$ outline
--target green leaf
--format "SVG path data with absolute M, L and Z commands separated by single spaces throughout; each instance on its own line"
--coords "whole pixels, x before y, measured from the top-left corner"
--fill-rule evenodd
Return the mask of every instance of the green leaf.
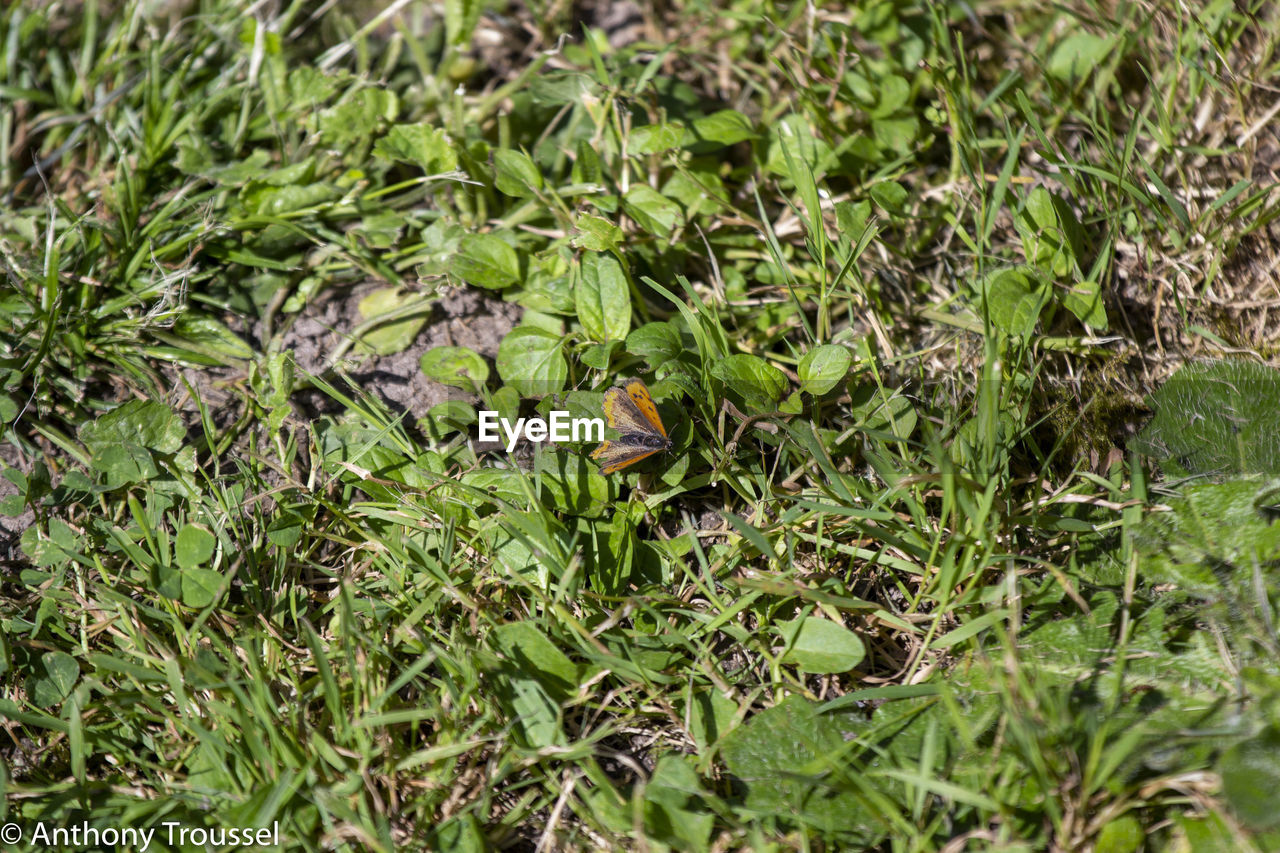
M 356 350 L 385 356 L 401 352 L 410 347 L 427 322 L 429 310 L 423 304 L 423 309 L 402 318 L 381 323 L 361 336 Z M 363 320 L 373 320 L 400 310 L 415 303 L 422 303 L 422 297 L 399 287 L 387 287 L 375 290 L 365 296 L 358 304 L 358 310 Z
M 293 548 L 301 538 L 305 523 L 303 516 L 297 513 L 284 510 L 281 515 L 272 520 L 266 531 L 268 541 L 281 548 Z
M 529 156 L 522 152 L 509 149 L 498 149 L 493 154 L 496 174 L 495 185 L 500 192 L 513 197 L 531 197 L 543 188 L 543 176 Z
M 715 147 L 729 146 L 756 137 L 757 135 L 749 119 L 739 111 L 726 109 L 694 120 L 691 126 L 692 134 L 699 143 L 713 143 Z
M 579 72 L 569 71 L 536 75 L 530 83 L 530 93 L 534 101 L 555 105 L 572 104 L 576 106 L 586 102 L 599 102 L 601 95 L 601 88 L 589 75 Z
M 175 559 L 179 566 L 192 569 L 205 565 L 213 554 L 217 538 L 204 526 L 193 524 L 186 524 L 178 532 L 175 544 Z
M 1066 291 L 1062 298 L 1062 304 L 1084 324 L 1096 330 L 1105 331 L 1108 326 L 1108 320 L 1103 303 L 1100 284 L 1094 281 L 1086 281 L 1073 284 Z
M 1026 337 L 1032 334 L 1039 319 L 1040 313 L 1048 301 L 1049 289 L 1039 277 L 1025 268 L 1016 268 L 996 271 L 988 276 L 982 286 L 991 323 L 997 329 L 1012 337 Z
M 655 368 L 664 363 L 678 357 L 685 350 L 680 333 L 674 325 L 668 322 L 650 322 L 632 331 L 626 338 L 626 351 L 645 359 L 651 368 Z
M 910 400 L 899 389 L 883 388 L 873 383 L 864 383 L 852 390 L 850 414 L 852 422 L 862 430 L 887 432 L 902 440 L 909 438 L 918 422 L 918 416 Z
M 852 354 L 845 346 L 827 344 L 814 347 L 801 358 L 798 367 L 798 373 L 801 383 L 801 390 L 814 396 L 820 396 L 832 390 L 845 378 L 852 363 Z
M 831 620 L 815 616 L 810 616 L 784 624 L 783 629 L 784 636 L 794 635 L 783 658 L 784 662 L 796 664 L 801 671 L 817 674 L 829 674 L 846 672 L 857 666 L 866 655 L 862 641 L 852 632 Z
M 183 602 L 188 606 L 197 609 L 207 607 L 215 601 L 224 579 L 221 573 L 213 570 L 200 568 L 184 569 L 181 573 L 181 594 Z
M 716 363 L 711 367 L 711 373 L 753 405 L 766 412 L 772 410 L 788 388 L 788 380 L 782 372 L 757 356 L 746 354 L 734 354 Z
M 648 155 L 655 154 L 678 147 L 686 133 L 685 128 L 677 123 L 654 125 L 645 125 L 633 128 L 628 141 L 628 152 L 633 154 Z
M 432 437 L 438 440 L 451 433 L 468 433 L 468 429 L 478 421 L 478 414 L 474 406 L 462 400 L 446 400 L 431 407 L 427 414 L 428 429 Z
M 631 313 L 630 293 L 625 272 L 616 257 L 611 254 L 589 253 L 582 258 L 581 272 L 575 293 L 575 303 L 579 319 L 589 337 L 598 341 L 621 340 L 625 338 L 630 327 Z
M 102 474 L 104 484 L 110 489 L 159 477 L 160 469 L 153 454 L 175 454 L 184 446 L 186 431 L 179 418 L 164 403 L 154 400 L 133 400 L 79 428 L 79 436 L 89 452 L 91 467 Z
M 516 284 L 520 279 L 520 265 L 517 253 L 509 244 L 493 234 L 470 234 L 463 238 L 458 251 L 452 259 L 451 271 L 455 276 L 472 285 L 491 290 L 500 290 Z
M 521 325 L 512 330 L 503 340 L 499 348 L 496 364 L 500 377 L 524 396 L 540 397 L 561 391 L 568 377 L 568 364 L 562 352 L 562 337 L 545 330 Z
M 443 5 L 446 39 L 449 45 L 456 48 L 471 44 L 475 30 L 484 6 L 482 0 L 445 0 Z
M 47 708 L 58 704 L 69 695 L 80 675 L 79 665 L 72 656 L 60 651 L 49 651 L 41 655 L 34 675 L 27 682 L 26 689 L 33 704 Z
M 1046 74 L 1063 82 L 1072 82 L 1088 75 L 1106 60 L 1112 51 L 1114 42 L 1113 38 L 1078 32 L 1065 38 L 1053 49 L 1045 68 Z
M 19 404 L 13 395 L 8 393 L 0 392 L 0 423 L 12 424 L 16 419 L 20 410 Z
M 536 678 L 556 703 L 567 701 L 575 695 L 579 681 L 579 672 L 577 666 L 531 622 L 520 621 L 498 625 L 490 634 L 490 642 L 520 673 Z
M 572 246 L 591 252 L 607 252 L 615 250 L 621 245 L 623 238 L 622 230 L 611 221 L 591 214 L 580 214 L 575 221 L 576 232 L 571 239 Z
M 832 159 L 832 151 L 827 143 L 816 136 L 803 116 L 792 113 L 771 126 L 769 152 L 765 166 L 772 172 L 790 179 L 793 184 L 812 183 L 816 176 L 823 171 Z
M 884 118 L 894 113 L 907 104 L 910 94 L 911 84 L 906 78 L 900 75 L 885 75 L 878 80 L 875 95 L 876 104 L 869 112 L 871 117 L 877 119 Z
M 871 201 L 863 200 L 858 202 L 844 201 L 836 203 L 835 208 L 837 225 L 842 235 L 850 243 L 856 246 L 866 231 L 867 223 L 871 213 Z
M 11 517 L 19 516 L 25 511 L 28 501 L 28 484 L 27 477 L 19 470 L 15 468 L 5 468 L 2 473 L 3 478 L 15 487 L 17 493 L 0 496 L 0 514 Z
M 187 310 L 175 320 L 171 333 L 185 342 L 190 342 L 201 350 L 215 353 L 228 359 L 251 360 L 257 355 L 254 350 L 224 324 L 212 317 L 198 312 Z
M 1080 265 L 1084 262 L 1086 239 L 1084 230 L 1067 200 L 1041 187 L 1036 187 L 1029 193 L 1023 209 L 1015 216 L 1014 223 L 1019 233 L 1028 264 L 1060 279 L 1077 277 Z
M 427 351 L 420 357 L 420 368 L 425 375 L 438 383 L 474 392 L 489 379 L 489 368 L 487 362 L 479 355 L 466 347 L 450 346 L 440 346 Z
M 1280 827 L 1280 811 L 1276 807 L 1276 794 L 1280 789 L 1280 728 L 1269 726 L 1257 735 L 1234 745 L 1223 754 L 1218 767 L 1225 797 L 1232 809 L 1247 826 L 1258 831 Z
M 900 217 L 906 215 L 906 203 L 909 197 L 907 189 L 895 181 L 883 181 L 871 187 L 870 192 L 871 198 L 876 204 L 887 212 L 895 216 Z
M 79 439 L 92 450 L 127 443 L 151 449 L 163 453 L 175 453 L 182 448 L 185 442 L 186 430 L 178 416 L 164 403 L 156 400 L 131 400 L 95 420 L 80 426 Z
M 848 760 L 848 738 L 860 732 L 868 724 L 848 714 L 819 714 L 814 703 L 793 695 L 777 705 L 759 713 L 725 736 L 722 752 L 727 768 L 745 790 L 745 807 L 752 812 L 788 823 L 794 821 L 826 831 L 843 831 L 857 837 L 853 848 L 862 849 L 883 836 L 884 830 L 844 780 L 857 771 Z
M 456 170 L 458 165 L 457 155 L 453 145 L 444 130 L 419 123 L 393 126 L 374 146 L 373 154 L 388 160 L 406 162 L 416 165 L 429 175 L 439 174 Z
M 363 157 L 367 140 L 378 135 L 382 126 L 387 122 L 393 121 L 400 109 L 399 99 L 390 89 L 368 87 L 357 91 L 342 103 L 321 112 L 318 117 L 318 130 L 323 141 L 341 151 L 351 150 Z M 419 125 L 404 125 L 406 129 Z
M 563 745 L 564 736 L 561 730 L 559 707 L 549 696 L 546 690 L 537 679 L 526 677 L 509 677 L 503 672 L 496 687 L 508 712 L 513 719 L 517 730 L 529 747 L 543 749 Z
M 1134 445 L 1139 451 L 1158 460 L 1162 468 L 1176 476 L 1212 474 L 1217 477 L 1256 474 L 1280 476 L 1280 371 L 1252 361 L 1231 360 L 1183 366 L 1146 400 L 1156 415 L 1138 435 Z
M 1106 823 L 1099 832 L 1094 849 L 1095 853 L 1137 853 L 1141 848 L 1146 837 L 1146 833 L 1140 821 L 1131 815 L 1125 814 Z
M 623 199 L 624 208 L 640 227 L 652 234 L 661 238 L 667 238 L 683 220 L 683 214 L 678 204 L 662 195 L 646 183 L 633 184 Z
M 580 455 L 569 453 L 551 453 L 546 455 L 546 464 L 543 475 L 544 503 L 557 511 L 584 517 L 599 517 L 608 505 L 609 486 L 605 478 L 598 473 L 597 466 Z M 589 417 L 599 417 L 599 411 L 590 413 Z
M 701 781 L 690 760 L 676 753 L 668 753 L 659 758 L 645 788 L 644 815 L 645 830 L 648 835 L 676 850 L 707 850 L 716 819 L 704 801 L 705 793 Z
M 872 120 L 872 134 L 882 149 L 897 154 L 910 151 L 920 132 L 920 122 L 915 114 L 904 111 L 893 115 Z
M 340 198 L 343 192 L 335 186 L 322 182 L 311 184 L 279 187 L 254 180 L 240 192 L 240 198 L 249 214 L 265 217 L 280 217 L 321 207 Z

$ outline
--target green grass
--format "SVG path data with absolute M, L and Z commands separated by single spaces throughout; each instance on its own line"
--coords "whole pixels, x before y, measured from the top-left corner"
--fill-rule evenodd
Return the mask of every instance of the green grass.
M 0 614 L 3 822 L 44 827 L 279 827 L 285 849 L 1275 850 L 1280 846 L 1280 527 L 1277 518 L 1275 257 L 1275 69 L 1280 22 L 1267 4 L 947 4 L 898 0 L 819 5 L 689 0 L 615 19 L 560 4 L 150 6 L 131 1 L 76 10 L 15 2 L 0 23 L 0 306 L 1 511 L 8 542 Z M 476 444 L 477 410 L 599 416 L 605 388 L 635 375 L 649 383 L 673 442 L 671 451 L 606 479 L 587 456 L 595 443 L 497 450 Z

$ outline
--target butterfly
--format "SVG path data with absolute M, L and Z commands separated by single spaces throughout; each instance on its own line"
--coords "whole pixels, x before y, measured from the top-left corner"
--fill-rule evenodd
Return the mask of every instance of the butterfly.
M 591 454 L 591 458 L 601 460 L 601 474 L 611 474 L 661 451 L 666 451 L 672 446 L 657 409 L 644 382 L 639 379 L 630 379 L 621 387 L 609 388 L 604 395 L 603 408 L 609 426 L 620 433 L 618 440 L 606 440 Z

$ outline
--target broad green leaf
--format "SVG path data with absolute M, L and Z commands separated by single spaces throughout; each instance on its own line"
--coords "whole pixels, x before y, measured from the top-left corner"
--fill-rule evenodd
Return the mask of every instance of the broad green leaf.
M 899 153 L 909 151 L 920 133 L 920 122 L 916 115 L 907 111 L 902 111 L 893 115 L 872 119 L 872 133 L 876 141 L 884 150 Z
M 0 514 L 11 517 L 19 516 L 25 511 L 28 501 L 28 484 L 27 477 L 19 470 L 15 468 L 5 468 L 2 473 L 5 480 L 15 487 L 16 493 L 4 495 L 0 499 Z
M 857 839 L 856 849 L 867 847 L 883 836 L 887 827 L 879 824 L 846 780 L 859 771 L 849 760 L 849 739 L 868 725 L 850 714 L 819 714 L 814 703 L 794 694 L 772 708 L 762 711 L 724 737 L 722 752 L 727 769 L 745 790 L 745 808 L 754 813 L 830 831 L 846 832 Z
M 598 341 L 620 340 L 625 339 L 630 328 L 631 312 L 630 293 L 625 272 L 614 254 L 588 253 L 582 259 L 581 272 L 575 293 L 575 301 L 579 320 L 589 337 Z
M 1257 735 L 1234 745 L 1223 754 L 1218 767 L 1225 797 L 1234 812 L 1246 825 L 1255 830 L 1269 830 L 1280 826 L 1280 811 L 1276 807 L 1276 795 L 1280 788 L 1280 729 L 1270 725 Z
M 520 265 L 517 253 L 509 244 L 493 234 L 472 234 L 463 238 L 458 251 L 452 259 L 451 271 L 455 276 L 472 285 L 491 290 L 500 290 L 516 284 L 520 279 Z
M 184 446 L 186 430 L 181 421 L 171 409 L 159 400 L 132 400 L 90 422 L 83 424 L 79 430 L 79 439 L 93 450 L 104 447 L 126 443 L 137 445 L 163 453 L 175 453 Z
M 1062 297 L 1062 304 L 1084 324 L 1096 330 L 1105 331 L 1108 326 L 1108 320 L 1102 298 L 1100 285 L 1094 281 L 1083 281 L 1069 286 Z
M 280 217 L 319 208 L 342 197 L 342 190 L 326 182 L 278 187 L 255 181 L 246 186 L 240 194 L 240 198 L 249 214 L 264 217 Z
M 598 370 L 607 371 L 611 364 L 614 352 L 624 344 L 619 341 L 610 341 L 606 343 L 593 344 L 581 353 L 580 359 L 583 365 Z
M 444 130 L 419 123 L 393 126 L 374 146 L 373 154 L 388 160 L 406 162 L 419 166 L 428 176 L 457 170 L 458 162 L 457 155 L 453 144 Z
M 1001 332 L 1013 337 L 1027 337 L 1033 333 L 1041 312 L 1049 299 L 1049 292 L 1044 282 L 1032 272 L 1024 268 L 998 270 L 989 275 L 983 283 L 986 305 L 992 325 Z
M 395 246 L 402 236 L 408 223 L 405 216 L 399 212 L 383 211 L 385 212 L 367 213 L 361 217 L 360 224 L 352 233 L 359 235 L 369 246 L 378 249 L 389 249 Z
M 178 532 L 175 544 L 175 557 L 177 564 L 183 568 L 195 568 L 205 565 L 213 554 L 217 538 L 204 526 L 193 524 L 186 524 Z
M 843 238 L 842 242 L 846 241 L 856 245 L 861 239 L 866 229 L 868 220 L 871 214 L 871 201 L 863 200 L 858 202 L 844 201 L 836 203 L 835 208 L 837 225 Z
M 711 373 L 752 404 L 765 411 L 771 411 L 787 390 L 788 382 L 785 374 L 759 357 L 748 354 L 734 354 L 712 365 Z
M 424 304 L 421 310 L 399 319 L 384 322 L 362 335 L 357 344 L 357 350 L 385 356 L 401 352 L 410 347 L 427 322 L 428 310 Z M 415 303 L 423 303 L 420 296 L 399 287 L 387 287 L 376 289 L 360 300 L 358 307 L 361 317 L 366 320 L 373 320 L 400 310 Z
M 184 604 L 197 609 L 207 607 L 215 601 L 224 580 L 222 574 L 217 571 L 201 568 L 184 569 L 181 573 L 181 596 Z
M 801 383 L 801 390 L 813 396 L 820 396 L 832 390 L 845 378 L 852 363 L 852 353 L 844 346 L 827 344 L 814 347 L 801 358 L 798 367 L 798 373 Z
M 845 673 L 857 666 L 866 654 L 863 643 L 855 634 L 844 627 L 825 618 L 810 616 L 803 619 L 798 626 L 793 622 L 783 626 L 784 635 L 794 634 L 783 660 L 796 665 L 801 671 L 817 674 Z
M 465 813 L 447 819 L 434 827 L 427 839 L 427 849 L 455 851 L 453 853 L 487 853 L 492 847 L 479 821 L 471 813 Z
M 826 142 L 815 135 L 802 115 L 792 113 L 773 125 L 770 130 L 770 143 L 766 166 L 772 172 L 790 179 L 794 183 L 798 184 L 802 181 L 810 182 L 825 169 L 832 158 L 832 151 Z
M 871 187 L 870 194 L 873 201 L 887 212 L 896 216 L 906 215 L 906 205 L 909 195 L 907 189 L 895 181 L 883 181 Z
M 536 75 L 530 83 L 530 93 L 534 101 L 558 105 L 567 104 L 579 105 L 585 102 L 599 103 L 601 96 L 600 87 L 588 74 L 570 71 Z
M 1136 438 L 1136 449 L 1158 460 L 1162 468 L 1175 476 L 1210 475 L 1217 477 L 1258 474 L 1280 477 L 1280 371 L 1262 364 L 1238 359 L 1183 366 L 1146 400 L 1156 415 Z
M 652 369 L 679 356 L 685 349 L 678 329 L 671 322 L 650 322 L 632 331 L 626 338 L 627 351 L 645 359 Z
M 891 115 L 907 104 L 911 87 L 910 83 L 905 77 L 898 75 L 888 75 L 878 79 L 875 94 L 876 105 L 868 112 L 873 119 L 880 119 Z
M 437 440 L 452 433 L 468 434 L 470 427 L 478 422 L 478 414 L 474 406 L 462 400 L 446 400 L 431 407 L 427 414 L 427 420 L 431 436 Z
M 607 252 L 617 249 L 623 241 L 623 235 L 621 229 L 611 221 L 591 214 L 580 214 L 575 221 L 576 232 L 571 239 L 572 246 L 591 252 Z
M 675 122 L 670 124 L 648 125 L 633 127 L 628 141 L 628 153 L 646 155 L 655 154 L 678 147 L 686 132 L 684 126 Z
M 729 146 L 758 136 L 748 118 L 740 112 L 730 109 L 726 109 L 694 120 L 691 126 L 692 135 L 698 143 L 713 143 L 717 146 Z
M 301 538 L 305 526 L 307 522 L 303 515 L 283 509 L 280 514 L 270 522 L 266 530 L 267 539 L 273 544 L 281 548 L 292 548 Z
M 562 352 L 562 338 L 545 330 L 519 325 L 502 340 L 496 361 L 499 376 L 524 396 L 540 397 L 563 390 L 568 374 L 568 364 Z
M 647 184 L 639 183 L 633 185 L 626 194 L 623 200 L 624 209 L 643 229 L 654 235 L 665 239 L 682 223 L 683 215 L 678 204 L 662 195 Z
M 1078 32 L 1063 39 L 1052 51 L 1046 64 L 1045 70 L 1048 75 L 1064 82 L 1072 82 L 1088 75 L 1106 60 L 1113 50 L 1114 38 L 1095 35 L 1084 32 Z
M 1074 279 L 1080 266 L 1087 261 L 1084 257 L 1086 242 L 1084 231 L 1070 205 L 1066 200 L 1042 187 L 1036 187 L 1028 195 L 1024 207 L 1015 217 L 1014 224 L 1019 233 L 1028 264 L 1058 279 Z
M 63 701 L 70 693 L 80 675 L 78 662 L 70 655 L 60 651 L 50 651 L 42 654 L 36 667 L 36 671 L 27 682 L 27 693 L 33 704 L 46 708 L 54 706 Z
M 536 678 L 556 702 L 568 701 L 576 692 L 579 681 L 578 667 L 530 621 L 502 623 L 490 632 L 490 643 L 518 670 L 525 675 Z
M 1095 853 L 1137 853 L 1142 847 L 1146 837 L 1146 833 L 1140 821 L 1131 815 L 1126 814 L 1109 821 L 1104 825 L 1098 834 L 1094 849 Z
M 644 816 L 645 830 L 648 835 L 676 850 L 707 850 L 716 819 L 703 800 L 705 794 L 701 780 L 692 765 L 691 760 L 677 753 L 669 753 L 660 757 L 645 787 Z
M 910 400 L 899 389 L 883 388 L 870 382 L 861 384 L 852 390 L 850 416 L 853 423 L 863 430 L 886 432 L 901 440 L 909 438 L 918 422 L 918 416 Z
M 317 120 L 320 137 L 327 144 L 340 151 L 353 151 L 363 156 L 368 140 L 379 135 L 383 126 L 394 120 L 400 108 L 399 100 L 391 89 L 369 87 L 358 90 L 339 104 L 320 113 Z M 412 128 L 419 125 L 402 125 L 401 127 Z
M 543 476 L 543 502 L 556 511 L 589 518 L 599 517 L 608 505 L 609 485 L 605 478 L 599 475 L 596 465 L 582 456 L 565 452 L 554 452 L 543 455 L 546 461 Z M 579 439 L 585 439 L 584 431 L 579 431 Z M 590 417 L 600 417 L 598 411 Z
M 531 748 L 544 749 L 562 745 L 565 738 L 561 730 L 559 707 L 548 695 L 546 690 L 536 678 L 513 676 L 504 683 L 497 685 L 499 694 L 504 696 L 506 706 L 519 732 Z
M 440 346 L 427 351 L 420 357 L 420 368 L 427 377 L 439 383 L 469 391 L 474 391 L 485 384 L 489 377 L 489 368 L 487 362 L 478 354 L 467 348 L 454 346 Z
M 498 190 L 512 197 L 527 197 L 532 196 L 543 188 L 543 176 L 529 156 L 523 152 L 509 149 L 500 149 L 493 152 L 496 176 L 495 185 Z

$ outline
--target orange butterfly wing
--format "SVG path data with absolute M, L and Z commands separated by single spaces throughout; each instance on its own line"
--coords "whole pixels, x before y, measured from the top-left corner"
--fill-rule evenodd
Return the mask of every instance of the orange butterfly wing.
M 640 461 L 659 452 L 665 448 L 649 448 L 633 445 L 621 444 L 607 440 L 592 453 L 591 457 L 601 461 L 601 473 L 606 475 L 614 473 L 630 465 Z
M 669 448 L 671 444 L 657 409 L 644 383 L 638 379 L 631 379 L 620 388 L 611 388 L 606 391 L 603 407 L 609 426 L 620 433 L 619 439 L 605 441 L 591 454 L 592 458 L 601 460 L 601 473 L 610 474 Z
M 625 393 L 653 430 L 657 431 L 663 438 L 667 438 L 667 433 L 662 422 L 658 411 L 645 384 L 640 379 L 631 379 L 624 386 Z

